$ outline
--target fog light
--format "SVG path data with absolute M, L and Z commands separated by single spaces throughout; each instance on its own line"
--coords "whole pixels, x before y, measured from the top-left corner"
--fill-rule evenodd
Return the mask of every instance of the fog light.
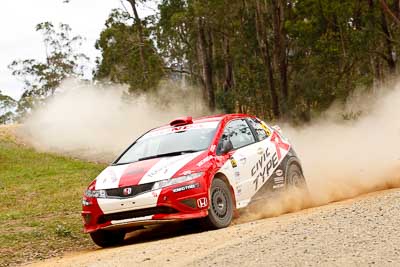
M 84 224 L 89 224 L 91 220 L 92 217 L 91 214 L 87 213 L 82 215 L 83 216 Z
M 192 198 L 188 198 L 190 199 L 186 199 L 179 201 L 183 204 L 190 207 L 191 208 L 196 208 L 196 199 Z
M 93 203 L 87 200 L 88 199 L 83 199 L 82 201 L 82 205 L 85 206 L 91 206 L 92 204 Z

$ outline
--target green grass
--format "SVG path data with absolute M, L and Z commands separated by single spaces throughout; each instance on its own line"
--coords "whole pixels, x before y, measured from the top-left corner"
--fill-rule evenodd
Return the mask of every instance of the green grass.
M 40 153 L 32 149 L 19 145 L 10 136 L 0 136 L 0 266 L 12 265 L 59 255 L 64 251 L 77 250 L 93 246 L 87 235 L 83 234 L 80 214 L 82 193 L 88 183 L 106 166 L 102 164 L 96 164 L 46 153 Z

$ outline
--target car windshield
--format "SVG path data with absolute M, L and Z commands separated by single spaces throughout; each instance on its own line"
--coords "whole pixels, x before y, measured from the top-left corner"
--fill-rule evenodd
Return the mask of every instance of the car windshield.
M 118 165 L 121 164 L 125 164 L 157 157 L 181 155 L 187 153 L 191 153 L 206 150 L 210 145 L 219 122 L 208 122 L 206 123 L 199 123 L 183 126 L 151 131 L 143 136 L 134 143 L 114 164 Z

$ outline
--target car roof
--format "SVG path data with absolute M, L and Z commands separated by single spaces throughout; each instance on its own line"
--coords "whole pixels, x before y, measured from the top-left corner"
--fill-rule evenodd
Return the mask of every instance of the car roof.
M 199 123 L 212 122 L 219 122 L 223 120 L 228 120 L 236 118 L 253 117 L 255 116 L 253 116 L 245 114 L 237 113 L 234 113 L 230 114 L 221 114 L 206 116 L 201 117 L 193 119 L 193 124 Z M 174 127 L 167 124 L 153 129 L 150 131 L 155 131 L 172 127 Z
M 220 121 L 224 119 L 240 118 L 245 117 L 255 117 L 247 114 L 233 113 L 231 114 L 220 114 L 208 116 L 201 117 L 194 119 L 193 118 L 193 123 L 205 122 L 210 121 Z

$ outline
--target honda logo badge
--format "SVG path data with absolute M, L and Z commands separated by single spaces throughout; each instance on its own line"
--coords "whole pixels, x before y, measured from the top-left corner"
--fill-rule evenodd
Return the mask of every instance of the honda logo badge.
M 206 197 L 202 197 L 204 198 L 199 198 L 197 201 L 198 208 L 202 208 L 207 207 L 208 203 L 208 201 Z
M 126 196 L 131 194 L 132 192 L 132 188 L 128 187 L 126 188 L 124 188 L 123 191 L 123 195 Z

